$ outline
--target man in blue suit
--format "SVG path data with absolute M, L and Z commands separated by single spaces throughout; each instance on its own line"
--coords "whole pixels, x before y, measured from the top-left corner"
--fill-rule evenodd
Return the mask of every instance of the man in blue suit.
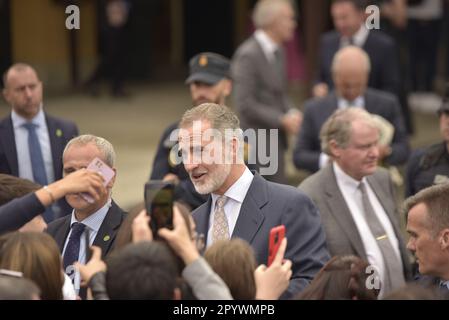
M 242 137 L 238 118 L 227 107 L 209 103 L 205 103 L 187 111 L 180 122 L 179 145 L 182 152 L 184 166 L 199 194 L 210 194 L 208 201 L 193 212 L 197 232 L 205 236 L 207 247 L 216 241 L 237 237 L 245 240 L 253 247 L 258 264 L 266 264 L 268 259 L 268 247 L 270 230 L 275 226 L 285 225 L 288 243 L 285 257 L 292 261 L 292 276 L 289 287 L 281 298 L 290 298 L 305 288 L 315 275 L 329 258 L 324 235 L 318 211 L 310 199 L 296 188 L 267 181 L 257 173 L 253 174 L 244 163 L 242 153 Z
M 78 127 L 72 122 L 52 117 L 44 112 L 42 100 L 43 94 L 43 86 L 35 70 L 27 64 L 18 63 L 11 66 L 5 73 L 3 79 L 4 83 L 3 96 L 12 109 L 11 114 L 0 121 L 0 173 L 9 174 L 34 181 L 42 185 L 46 185 L 62 178 L 62 153 L 67 142 L 72 138 L 78 135 Z M 56 205 L 52 207 L 52 212 L 44 215 L 47 222 L 68 213 L 68 206 L 63 200 Z

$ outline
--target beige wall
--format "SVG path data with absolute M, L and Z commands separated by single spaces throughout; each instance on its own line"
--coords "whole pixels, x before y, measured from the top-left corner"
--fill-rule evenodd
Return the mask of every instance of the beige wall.
M 70 76 L 69 33 L 65 26 L 65 21 L 67 17 L 65 13 L 65 6 L 56 3 L 52 0 L 13 0 L 11 4 L 12 56 L 14 62 L 24 61 L 36 67 L 41 78 L 48 87 L 65 87 L 70 85 Z M 95 9 L 92 1 L 83 1 L 80 7 L 81 17 L 80 25 L 81 29 L 76 31 L 78 39 L 78 54 L 80 73 L 83 77 L 91 71 L 96 55 Z

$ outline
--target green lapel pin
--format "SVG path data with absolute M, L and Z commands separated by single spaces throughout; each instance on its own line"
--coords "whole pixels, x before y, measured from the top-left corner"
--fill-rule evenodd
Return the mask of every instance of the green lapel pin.
M 56 136 L 58 137 L 62 137 L 62 130 L 61 129 L 57 129 L 56 132 Z
M 103 241 L 107 242 L 108 241 L 110 240 L 110 236 L 109 235 L 105 235 L 103 239 Z

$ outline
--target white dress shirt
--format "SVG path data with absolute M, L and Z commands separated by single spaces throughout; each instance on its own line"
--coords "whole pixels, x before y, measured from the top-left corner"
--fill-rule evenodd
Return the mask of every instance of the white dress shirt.
M 244 172 L 240 178 L 225 192 L 224 196 L 228 197 L 227 201 L 224 206 L 224 211 L 228 222 L 229 232 L 230 232 L 229 237 L 231 237 L 237 221 L 243 201 L 245 198 L 254 177 L 250 170 L 247 167 Z M 213 226 L 214 219 L 214 215 L 216 200 L 221 196 L 213 193 L 211 193 L 212 199 L 211 209 L 209 217 L 209 227 L 207 237 L 207 246 L 210 246 L 213 242 L 212 236 L 213 234 L 212 230 Z
M 15 140 L 17 155 L 19 177 L 33 181 L 34 181 L 28 143 L 28 130 L 23 125 L 30 121 L 19 115 L 13 110 L 11 114 L 11 117 L 14 130 Z M 44 113 L 41 105 L 39 113 L 31 120 L 33 124 L 37 125 L 36 132 L 40 145 L 42 153 L 48 183 L 54 182 L 54 174 L 52 154 L 49 135 Z
M 71 227 L 74 222 L 79 222 L 85 225 L 85 230 L 87 229 L 89 232 L 89 246 L 92 245 L 111 205 L 112 200 L 110 198 L 104 206 L 94 213 L 89 216 L 85 219 L 81 221 L 78 221 L 75 216 L 74 209 L 72 213 L 70 225 Z M 83 264 L 87 263 L 86 258 L 86 246 L 85 231 L 81 234 L 80 243 L 80 247 L 78 263 L 79 262 Z M 80 276 L 79 272 L 75 272 L 74 284 L 75 290 L 78 295 L 80 286 Z M 72 230 L 71 229 L 66 239 L 63 250 L 62 255 L 64 257 L 65 250 L 71 235 Z
M 254 36 L 257 41 L 260 45 L 268 61 L 273 62 L 274 62 L 275 58 L 275 52 L 278 48 L 279 46 L 262 30 L 259 29 L 255 31 Z
M 368 37 L 370 30 L 366 27 L 364 23 L 363 23 L 357 32 L 352 36 L 353 40 L 353 45 L 357 46 L 358 47 L 363 47 Z M 340 47 L 342 48 L 346 46 L 350 45 L 350 43 L 349 38 L 345 37 L 341 37 L 340 42 Z
M 382 281 L 384 281 L 385 272 L 383 255 L 372 233 L 370 228 L 365 219 L 361 192 L 359 189 L 360 181 L 354 179 L 348 175 L 340 168 L 336 162 L 332 162 L 338 186 L 344 198 L 349 209 L 362 241 L 366 254 L 369 263 L 377 269 Z M 365 177 L 362 180 L 365 184 L 368 196 L 375 213 L 378 219 L 382 225 L 391 243 L 395 253 L 400 261 L 402 261 L 399 248 L 399 243 L 389 218 L 374 192 Z M 380 293 L 382 296 L 382 288 Z

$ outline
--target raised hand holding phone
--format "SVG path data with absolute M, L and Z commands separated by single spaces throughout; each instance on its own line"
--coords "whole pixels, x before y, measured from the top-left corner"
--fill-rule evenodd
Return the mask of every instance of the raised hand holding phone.
M 111 168 L 99 158 L 95 158 L 91 162 L 86 169 L 92 171 L 94 171 L 99 173 L 103 176 L 104 182 L 103 180 L 103 185 L 106 187 L 115 175 L 115 171 Z M 86 201 L 90 203 L 94 203 L 94 198 L 87 193 L 81 193 L 81 195 Z

